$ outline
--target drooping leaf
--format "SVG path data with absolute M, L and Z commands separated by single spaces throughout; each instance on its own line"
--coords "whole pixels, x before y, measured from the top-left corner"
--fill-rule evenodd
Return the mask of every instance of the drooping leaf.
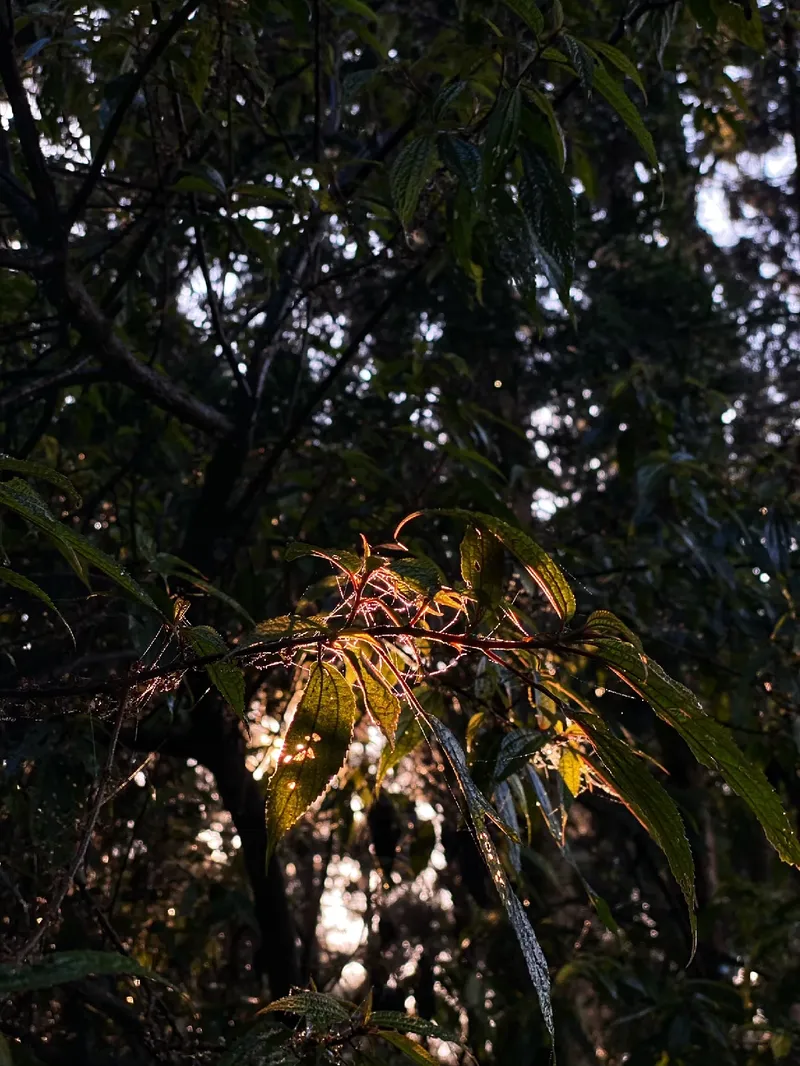
M 267 824 L 270 850 L 326 790 L 344 762 L 350 742 L 356 716 L 356 705 L 352 690 L 340 672 L 328 663 L 315 663 L 310 670 L 305 691 L 289 727 L 277 767 L 269 783 L 267 806 Z
M 400 701 L 388 682 L 372 664 L 358 656 L 355 660 L 359 680 L 367 710 L 386 738 L 390 748 L 394 747 L 398 722 L 402 709 Z
M 415 138 L 405 144 L 396 157 L 390 173 L 392 196 L 398 215 L 405 227 L 410 223 L 415 213 L 420 196 L 435 166 L 436 160 L 436 146 L 433 136 L 424 135 Z
M 28 578 L 6 567 L 0 567 L 0 582 L 17 588 L 37 598 L 53 611 L 67 630 L 74 645 L 76 645 L 74 634 L 71 628 L 48 594 L 37 584 Z
M 587 42 L 595 52 L 598 52 L 624 74 L 631 79 L 640 91 L 646 103 L 647 95 L 640 73 L 631 59 L 620 49 L 604 41 L 594 39 Z
M 414 1015 L 414 1016 L 398 1011 L 381 1010 L 372 1012 L 369 1019 L 369 1025 L 386 1030 L 391 1030 L 425 1036 L 431 1036 L 450 1042 L 459 1042 L 457 1037 L 434 1021 Z
M 338 1001 L 331 996 L 314 991 L 301 991 L 275 1000 L 258 1013 L 263 1014 L 277 1012 L 290 1013 L 306 1017 L 315 1028 L 319 1027 L 326 1028 L 332 1025 L 348 1022 L 351 1013 Z
M 539 9 L 534 0 L 504 0 L 505 6 L 524 22 L 536 38 L 540 35 L 544 29 L 544 18 L 542 13 Z
M 658 170 L 658 160 L 652 136 L 646 127 L 638 110 L 619 83 L 615 81 L 604 67 L 599 65 L 595 68 L 593 82 L 594 86 L 605 98 L 620 117 L 636 139 L 654 170 Z
M 517 837 L 521 837 L 520 827 L 514 802 L 510 787 L 507 781 L 502 781 L 495 787 L 495 800 L 498 812 L 506 824 L 513 830 Z M 512 866 L 518 873 L 521 869 L 521 849 L 518 843 L 510 841 L 508 847 L 508 855 Z
M 410 709 L 406 709 L 401 714 L 395 735 L 394 747 L 388 745 L 383 749 L 376 774 L 375 790 L 379 791 L 384 778 L 389 771 L 393 769 L 422 742 L 423 738 L 422 732 L 414 714 Z
M 593 84 L 596 60 L 589 48 L 580 40 L 568 34 L 563 34 L 561 39 L 572 65 L 576 72 L 581 86 L 587 97 L 590 97 Z
M 548 739 L 547 733 L 526 729 L 518 729 L 504 735 L 499 747 L 493 776 L 493 780 L 497 783 L 503 782 L 511 775 L 519 771 L 536 751 L 540 750 Z
M 495 609 L 502 597 L 504 582 L 504 553 L 500 542 L 494 534 L 474 526 L 469 526 L 461 543 L 460 550 L 461 573 L 464 581 L 477 597 L 478 608 L 482 612 Z
M 487 126 L 483 152 L 485 172 L 491 177 L 497 174 L 505 163 L 511 150 L 516 144 L 520 125 L 521 107 L 521 91 L 516 87 L 510 90 L 503 90 L 499 96 L 490 116 Z
M 71 528 L 55 519 L 40 496 L 25 482 L 17 477 L 8 482 L 0 483 L 0 506 L 5 506 L 14 511 L 72 552 L 104 573 L 136 600 L 154 611 L 158 609 L 148 593 L 115 561 Z
M 438 1066 L 438 1062 L 425 1047 L 411 1040 L 402 1033 L 391 1030 L 381 1030 L 378 1035 L 385 1041 L 401 1051 L 406 1058 L 419 1066 Z
M 226 604 L 236 614 L 243 618 L 249 625 L 256 625 L 248 611 L 235 599 L 206 580 L 202 573 L 192 566 L 176 556 L 166 553 L 160 553 L 151 560 L 150 569 L 154 572 L 166 577 L 172 576 L 203 591 L 214 598 Z
M 556 289 L 564 304 L 568 303 L 575 256 L 575 220 L 573 195 L 566 179 L 552 161 L 549 155 L 529 144 L 522 153 L 524 175 L 519 188 L 520 202 L 536 258 L 551 285 Z
M 699 762 L 718 771 L 730 787 L 746 802 L 758 819 L 768 839 L 783 860 L 800 867 L 800 845 L 780 801 L 760 767 L 745 757 L 727 729 L 720 723 L 706 714 L 693 693 L 671 678 L 652 660 L 640 654 L 628 643 L 610 639 L 598 639 L 592 642 L 595 652 L 618 676 L 651 705 L 655 712 L 682 736 Z
M 473 820 L 481 823 L 487 818 L 515 842 L 519 842 L 518 834 L 508 825 L 475 785 L 469 772 L 464 751 L 454 734 L 440 719 L 433 715 L 425 714 L 425 722 L 431 728 L 447 758 L 458 781 Z
M 576 609 L 575 597 L 562 571 L 550 556 L 524 532 L 493 516 L 461 509 L 447 509 L 433 512 L 464 520 L 494 534 L 517 559 L 544 594 L 562 621 L 567 623 L 573 616 Z
M 596 610 L 590 615 L 586 623 L 586 630 L 594 636 L 606 636 L 617 637 L 627 641 L 633 645 L 638 652 L 642 652 L 643 648 L 640 638 L 623 622 L 618 617 L 608 610 Z
M 637 818 L 663 852 L 686 900 L 692 932 L 693 952 L 696 941 L 696 906 L 693 859 L 680 813 L 669 795 L 652 776 L 643 761 L 623 742 L 614 735 L 598 714 L 571 712 L 590 738 L 595 748 L 596 758 L 587 760 Z
M 43 989 L 93 976 L 110 975 L 130 975 L 154 980 L 164 983 L 162 978 L 128 956 L 95 950 L 57 951 L 33 962 L 18 965 L 0 964 L 0 995 Z
M 242 720 L 245 716 L 245 680 L 241 668 L 233 662 L 222 661 L 208 664 L 205 668 L 209 678 L 228 704 Z M 197 656 L 203 658 L 214 655 L 225 656 L 229 654 L 229 649 L 220 634 L 210 626 L 195 626 L 186 630 L 186 637 Z
M 0 470 L 8 470 L 31 478 L 48 481 L 66 496 L 76 508 L 81 506 L 82 498 L 68 478 L 45 464 L 29 460 L 20 460 L 0 452 Z
M 525 91 L 526 97 L 535 104 L 544 116 L 550 129 L 554 158 L 559 170 L 563 172 L 566 162 L 566 142 L 563 130 L 548 96 L 533 86 L 526 86 Z

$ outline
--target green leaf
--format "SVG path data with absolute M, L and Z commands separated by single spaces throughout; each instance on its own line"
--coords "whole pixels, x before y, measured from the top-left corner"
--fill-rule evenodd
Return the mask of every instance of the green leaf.
M 34 962 L 18 965 L 0 964 L 0 995 L 43 989 L 93 976 L 110 975 L 132 975 L 155 980 L 164 983 L 163 978 L 142 966 L 132 958 L 114 953 L 88 950 L 54 952 Z
M 398 722 L 402 709 L 400 701 L 388 682 L 371 663 L 358 656 L 354 656 L 359 680 L 367 710 L 386 738 L 391 749 L 394 745 Z
M 761 54 L 765 52 L 765 43 L 763 26 L 756 0 L 742 0 L 738 3 L 731 0 L 711 0 L 711 9 L 716 15 L 720 23 L 729 33 L 744 44 Z
M 405 144 L 398 154 L 391 169 L 390 179 L 392 195 L 398 215 L 404 226 L 408 225 L 414 216 L 420 196 L 436 164 L 436 149 L 434 137 L 427 135 L 414 138 Z
M 606 610 L 597 610 L 592 613 L 587 620 L 585 630 L 593 636 L 602 636 L 617 637 L 627 641 L 635 647 L 638 652 L 643 652 L 641 640 L 629 627 L 610 611 Z
M 544 745 L 548 738 L 547 733 L 526 729 L 518 729 L 504 735 L 499 747 L 493 776 L 493 780 L 497 783 L 503 782 L 510 776 L 520 770 L 539 749 Z
M 647 94 L 639 71 L 631 59 L 618 48 L 604 41 L 594 39 L 587 42 L 595 52 L 598 52 L 624 74 L 631 79 L 643 95 L 645 102 L 647 102 Z
M 549 155 L 529 144 L 523 152 L 523 178 L 519 186 L 520 204 L 529 229 L 529 234 L 536 258 L 551 285 L 556 289 L 564 305 L 569 303 L 575 253 L 575 217 L 573 196 L 567 180 L 553 163 Z
M 399 1011 L 380 1010 L 371 1012 L 369 1019 L 369 1024 L 382 1029 L 435 1037 L 441 1040 L 458 1043 L 458 1037 L 451 1032 L 442 1028 L 437 1022 L 417 1016 L 412 1016 Z
M 269 783 L 267 806 L 267 824 L 270 853 L 285 834 L 327 789 L 345 760 L 356 717 L 356 705 L 352 690 L 340 672 L 328 663 L 316 663 L 310 668 L 307 686 L 287 732 L 277 767 Z
M 22 474 L 27 477 L 48 481 L 62 492 L 72 503 L 75 508 L 80 507 L 82 503 L 82 498 L 68 478 L 45 464 L 33 461 L 16 459 L 0 452 L 0 470 L 7 470 Z
M 245 684 L 243 672 L 234 662 L 219 662 L 205 666 L 210 680 L 237 715 L 243 720 L 245 716 Z M 218 632 L 209 626 L 195 626 L 186 630 L 186 636 L 195 653 L 202 658 L 213 655 L 225 656 L 229 654 L 229 650 L 225 642 Z
M 462 95 L 468 84 L 462 80 L 457 79 L 444 85 L 440 90 L 433 104 L 432 111 L 434 118 L 438 120 L 445 114 L 450 107 Z
M 275 1019 L 269 1018 L 258 1024 L 251 1026 L 248 1032 L 238 1040 L 219 1060 L 218 1066 L 289 1066 L 298 1062 L 289 1042 L 291 1038 L 291 1031 L 277 1025 Z
M 151 562 L 150 567 L 153 572 L 166 576 L 171 576 L 195 587 L 230 607 L 233 612 L 243 618 L 251 625 L 255 625 L 253 618 L 239 602 L 206 580 L 198 570 L 177 557 L 166 553 L 159 553 Z
M 760 822 L 768 839 L 783 860 L 800 867 L 800 845 L 780 801 L 760 767 L 746 758 L 724 726 L 705 714 L 696 697 L 686 688 L 671 678 L 654 662 L 646 656 L 638 654 L 630 644 L 610 639 L 598 639 L 591 642 L 597 654 L 618 676 L 651 705 L 655 712 L 682 736 L 695 756 L 704 766 L 718 770 L 731 789 L 746 802 Z
M 444 166 L 473 194 L 477 192 L 481 186 L 483 178 L 483 171 L 482 158 L 480 151 L 476 146 L 460 137 L 449 134 L 442 134 L 438 139 L 438 151 Z
M 427 1049 L 420 1044 L 414 1042 L 400 1032 L 383 1030 L 377 1034 L 384 1040 L 402 1052 L 406 1058 L 419 1066 L 439 1066 L 438 1060 L 433 1057 Z
M 335 0 L 335 6 L 367 20 L 371 22 L 378 22 L 378 17 L 374 10 L 363 0 Z
M 303 557 L 314 556 L 324 559 L 340 569 L 349 576 L 358 573 L 362 565 L 362 560 L 357 554 L 344 550 L 333 550 L 325 549 L 303 542 L 296 541 L 289 545 L 284 554 L 285 561 L 289 562 Z
M 394 739 L 394 748 L 387 744 L 382 751 L 376 774 L 375 791 L 378 792 L 387 773 L 394 768 L 422 742 L 423 735 L 415 716 L 410 710 L 404 710 L 400 717 Z
M 391 574 L 395 576 L 402 588 L 417 595 L 426 596 L 433 596 L 444 584 L 443 574 L 431 559 L 408 556 L 393 561 L 387 568 Z
M 498 812 L 506 824 L 510 827 L 517 837 L 521 839 L 521 833 L 519 821 L 510 786 L 506 780 L 495 786 L 495 800 Z M 508 847 L 508 855 L 512 866 L 518 874 L 521 870 L 521 851 L 520 844 L 510 840 Z
M 80 557 L 104 573 L 134 598 L 155 612 L 159 610 L 150 597 L 128 573 L 106 554 L 89 543 L 86 539 L 64 524 L 57 522 L 39 495 L 25 481 L 15 478 L 8 482 L 0 484 L 0 505 L 5 505 Z
M 305 1016 L 312 1024 L 316 1028 L 320 1026 L 324 1028 L 349 1021 L 350 1013 L 340 1002 L 328 995 L 313 991 L 302 991 L 281 998 L 271 1003 L 259 1013 L 284 1012 Z
M 296 615 L 285 615 L 259 622 L 253 631 L 240 638 L 239 646 L 243 648 L 262 644 L 267 645 L 307 637 L 309 642 L 329 635 L 330 631 L 322 616 L 307 618 Z
M 493 516 L 461 509 L 443 509 L 431 512 L 462 519 L 484 530 L 494 533 L 509 551 L 514 555 L 543 593 L 564 624 L 574 616 L 576 608 L 575 597 L 562 571 L 551 557 L 523 531 Z
M 634 136 L 643 150 L 650 164 L 654 170 L 658 170 L 658 161 L 654 143 L 651 135 L 645 125 L 638 110 L 618 82 L 615 81 L 603 67 L 598 65 L 595 70 L 593 84 L 617 113 Z
M 468 526 L 460 547 L 461 572 L 464 582 L 475 593 L 480 611 L 493 610 L 501 601 L 504 588 L 504 553 L 501 543 L 494 534 L 474 526 Z
M 596 59 L 588 47 L 580 40 L 567 34 L 562 34 L 562 40 L 571 63 L 576 72 L 582 88 L 589 99 L 594 80 L 594 72 L 596 65 Z
M 533 0 L 503 0 L 505 6 L 524 22 L 537 38 L 544 31 L 544 18 L 541 12 Z
M 696 906 L 693 859 L 680 813 L 669 795 L 652 776 L 643 761 L 622 741 L 614 735 L 599 715 L 570 711 L 589 737 L 595 747 L 596 759 L 586 759 L 613 790 L 644 827 L 666 857 L 672 872 L 686 900 L 692 932 L 692 955 L 696 944 Z
M 0 567 L 0 582 L 13 586 L 36 597 L 55 613 L 69 633 L 74 646 L 76 646 L 74 634 L 71 628 L 48 594 L 37 584 L 28 578 L 4 567 Z
M 566 144 L 563 130 L 558 120 L 549 97 L 533 86 L 528 86 L 525 90 L 527 98 L 533 102 L 544 115 L 550 129 L 554 157 L 560 171 L 563 171 L 566 163 Z
M 483 152 L 486 172 L 492 176 L 496 175 L 504 165 L 510 152 L 516 145 L 519 130 L 521 111 L 521 95 L 519 87 L 509 90 L 503 90 L 499 96 L 490 116 L 487 126 Z

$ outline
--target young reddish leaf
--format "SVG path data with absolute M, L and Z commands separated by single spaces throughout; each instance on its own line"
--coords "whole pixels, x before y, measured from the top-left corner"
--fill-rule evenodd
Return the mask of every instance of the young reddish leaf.
M 356 716 L 356 705 L 352 690 L 340 672 L 328 663 L 316 663 L 310 670 L 306 689 L 289 727 L 277 767 L 269 783 L 267 810 L 268 845 L 270 853 L 277 843 L 305 812 L 327 789 L 344 762 L 350 742 Z

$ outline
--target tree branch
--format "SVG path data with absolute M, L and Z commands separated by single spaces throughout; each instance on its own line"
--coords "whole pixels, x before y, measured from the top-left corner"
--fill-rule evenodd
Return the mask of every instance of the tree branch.
M 97 307 L 79 279 L 68 275 L 63 282 L 66 309 L 71 321 L 93 349 L 96 356 L 105 366 L 113 369 L 119 378 L 142 395 L 181 420 L 214 436 L 225 436 L 233 431 L 233 423 L 222 413 L 192 396 L 165 376 L 142 362 L 131 352 L 114 331 L 112 323 Z
M 136 72 L 131 76 L 111 118 L 83 183 L 69 208 L 67 219 L 70 228 L 81 215 L 95 186 L 102 175 L 102 170 L 128 111 L 132 105 L 146 78 L 175 36 L 183 27 L 198 7 L 200 0 L 187 0 L 184 4 L 173 14 L 144 58 Z

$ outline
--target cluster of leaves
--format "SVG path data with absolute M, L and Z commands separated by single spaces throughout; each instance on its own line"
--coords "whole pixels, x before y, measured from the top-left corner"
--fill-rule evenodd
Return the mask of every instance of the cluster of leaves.
M 554 1034 L 548 967 L 531 924 L 511 884 L 519 868 L 520 816 L 528 822 L 538 806 L 558 844 L 565 848 L 564 827 L 569 800 L 586 788 L 601 787 L 626 804 L 663 851 L 685 898 L 696 945 L 694 865 L 678 807 L 650 773 L 641 755 L 598 710 L 574 691 L 574 677 L 587 665 L 614 673 L 684 739 L 698 762 L 716 771 L 750 807 L 782 860 L 800 867 L 800 847 L 778 798 L 760 768 L 747 760 L 723 725 L 708 716 L 690 691 L 673 680 L 644 652 L 640 638 L 609 610 L 596 611 L 575 628 L 576 599 L 559 565 L 523 531 L 489 515 L 454 509 L 438 515 L 468 524 L 460 549 L 460 582 L 451 582 L 426 554 L 412 553 L 398 537 L 419 512 L 399 524 L 393 541 L 374 550 L 362 535 L 362 554 L 296 543 L 287 550 L 288 560 L 311 556 L 327 559 L 337 576 L 338 599 L 330 611 L 312 616 L 290 615 L 270 619 L 245 632 L 231 651 L 214 628 L 189 625 L 186 601 L 176 600 L 170 627 L 194 656 L 189 662 L 168 665 L 128 688 L 126 699 L 141 702 L 174 685 L 174 675 L 199 664 L 234 711 L 244 716 L 244 663 L 293 662 L 305 675 L 302 695 L 288 727 L 267 797 L 268 858 L 275 845 L 326 792 L 345 762 L 361 704 L 387 741 L 377 782 L 410 744 L 430 735 L 443 751 L 460 790 L 477 843 L 521 947 L 549 1032 Z M 468 654 L 486 657 L 480 684 L 485 695 L 507 693 L 493 709 L 501 728 L 487 796 L 474 783 L 462 742 L 425 702 L 430 688 Z M 515 560 L 520 579 L 539 589 L 559 624 L 550 632 L 508 598 L 506 552 Z M 58 546 L 61 529 L 26 482 L 17 477 L 3 495 L 28 522 L 45 529 Z M 128 575 L 70 531 L 68 544 L 91 559 L 145 606 L 156 605 Z M 553 804 L 531 759 L 548 746 L 560 791 L 559 804 Z M 42 468 L 19 460 L 4 460 L 18 472 L 42 477 Z M 474 743 L 486 712 L 478 711 L 464 730 Z M 586 885 L 589 897 L 602 915 L 609 916 L 608 906 Z M 504 840 L 507 862 L 501 860 L 492 830 Z M 73 492 L 67 480 L 54 473 L 50 479 Z M 517 689 L 527 697 L 520 709 Z

